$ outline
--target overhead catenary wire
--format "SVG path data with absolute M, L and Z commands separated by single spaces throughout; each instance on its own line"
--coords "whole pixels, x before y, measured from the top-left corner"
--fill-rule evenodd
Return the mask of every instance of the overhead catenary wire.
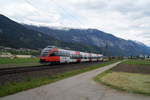
M 41 11 L 39 8 L 32 4 L 31 0 L 30 1 L 28 0 L 23 0 L 28 4 L 32 6 L 32 7 L 36 9 L 35 11 L 36 15 L 37 13 L 40 17 L 41 13 L 48 17 L 52 17 L 47 14 Z
M 36 6 L 32 3 L 32 0 L 28 1 L 30 0 L 24 0 L 27 4 L 31 5 L 35 10 L 34 14 L 37 14 L 40 18 L 42 14 L 43 15 L 49 18 L 51 18 L 51 16 L 47 14 L 42 11 Z M 30 20 L 32 22 L 34 20 L 31 19 L 27 19 Z M 49 24 L 50 24 L 50 23 L 49 22 Z M 40 25 L 40 24 L 39 23 L 39 25 Z
M 61 12 L 65 15 L 70 17 L 77 22 L 80 26 L 81 27 L 86 26 L 77 18 L 79 17 L 76 17 L 69 12 L 70 11 L 64 10 L 66 9 L 59 4 L 53 0 L 51 0 L 58 8 L 60 12 Z M 30 5 L 37 10 L 34 12 L 39 15 L 40 17 L 41 13 L 48 17 L 52 17 L 50 16 L 39 9 L 37 6 L 33 5 L 32 0 L 28 1 L 30 0 L 23 0 L 28 4 Z M 71 24 L 75 24 L 73 21 L 70 21 L 74 23 Z M 78 25 L 77 24 L 77 26 L 78 26 Z
M 77 18 L 79 17 L 76 17 L 73 15 L 67 10 L 62 6 L 59 4 L 61 3 L 59 3 L 54 0 L 48 0 L 51 1 L 62 11 L 67 15 L 71 17 L 71 18 L 76 20 L 76 21 L 81 27 L 84 26 L 86 26 Z M 74 24 L 74 23 L 73 22 L 73 24 Z

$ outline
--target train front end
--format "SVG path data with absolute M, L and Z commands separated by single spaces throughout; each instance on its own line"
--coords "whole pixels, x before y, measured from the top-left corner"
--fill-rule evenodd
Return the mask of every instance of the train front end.
M 40 63 L 44 64 L 48 63 L 46 64 L 50 63 L 49 64 L 54 62 L 59 61 L 59 57 L 55 57 L 51 55 L 58 50 L 55 46 L 48 46 L 42 50 L 40 57 Z

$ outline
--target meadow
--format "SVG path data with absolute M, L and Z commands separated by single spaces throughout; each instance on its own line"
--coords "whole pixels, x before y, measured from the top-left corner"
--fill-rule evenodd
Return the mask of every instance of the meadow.
M 123 64 L 129 64 L 142 65 L 150 65 L 150 60 L 145 60 L 137 59 L 139 60 L 133 59 L 128 60 L 121 63 Z
M 0 58 L 0 64 L 15 64 L 28 63 L 35 63 L 39 61 L 39 58 L 16 58 L 10 59 L 12 58 Z
M 131 93 L 135 93 L 147 95 L 150 95 L 150 74 L 147 72 L 150 72 L 150 68 L 147 67 L 150 67 L 150 61 L 142 60 L 128 60 L 126 61 L 125 61 L 120 64 L 119 63 L 119 68 L 117 65 L 116 67 L 118 67 L 118 70 L 113 70 L 116 69 L 115 67 L 101 74 L 100 74 L 94 78 L 95 80 L 96 81 L 103 84 L 115 89 L 120 90 L 126 91 Z M 147 68 L 147 71 L 141 71 L 145 68 Z M 124 64 L 129 66 L 128 67 L 124 66 Z M 120 65 L 122 68 L 119 69 Z M 131 68 L 132 70 L 132 71 L 130 70 Z M 135 68 L 132 68 L 133 67 Z M 139 68 L 141 69 L 138 69 Z

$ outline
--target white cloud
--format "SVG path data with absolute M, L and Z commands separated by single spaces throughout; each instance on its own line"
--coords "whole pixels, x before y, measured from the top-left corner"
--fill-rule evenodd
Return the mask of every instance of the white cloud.
M 103 31 L 114 34 L 116 36 L 122 37 L 122 38 L 126 39 L 137 40 L 141 42 L 143 42 L 148 45 L 150 45 L 150 21 L 150 9 L 149 11 L 150 5 L 150 0 L 60 0 L 27 0 L 2 0 L 0 2 L 0 13 L 1 13 L 11 18 L 16 21 L 26 23 L 42 25 L 57 26 L 73 27 L 82 28 L 97 28 Z

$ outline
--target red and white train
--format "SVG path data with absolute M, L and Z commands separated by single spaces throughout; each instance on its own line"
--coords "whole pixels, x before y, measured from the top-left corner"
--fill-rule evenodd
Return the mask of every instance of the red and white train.
M 103 59 L 103 55 L 101 54 L 89 53 L 77 51 L 67 50 L 58 48 L 54 46 L 48 46 L 42 50 L 40 58 L 40 62 L 43 63 L 53 64 L 58 63 L 68 63 L 83 62 L 87 62 L 98 61 L 102 61 Z

